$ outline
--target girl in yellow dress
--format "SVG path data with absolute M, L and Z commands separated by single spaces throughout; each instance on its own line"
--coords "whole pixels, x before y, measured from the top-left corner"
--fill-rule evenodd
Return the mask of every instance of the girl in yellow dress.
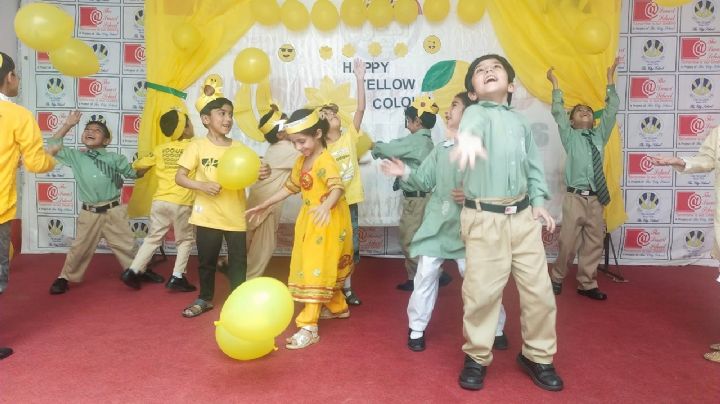
M 301 349 L 319 341 L 318 319 L 347 318 L 350 314 L 342 289 L 345 280 L 353 270 L 353 247 L 350 214 L 337 164 L 326 148 L 326 138 L 329 126 L 328 120 L 321 119 L 316 109 L 300 109 L 292 114 L 284 129 L 297 150 L 301 153 L 284 188 L 256 207 L 247 211 L 248 219 L 253 220 L 266 209 L 295 193 L 301 192 L 303 204 L 296 221 L 294 244 L 291 259 L 288 286 L 295 301 L 304 302 L 305 306 L 295 319 L 299 330 L 287 342 L 287 349 Z

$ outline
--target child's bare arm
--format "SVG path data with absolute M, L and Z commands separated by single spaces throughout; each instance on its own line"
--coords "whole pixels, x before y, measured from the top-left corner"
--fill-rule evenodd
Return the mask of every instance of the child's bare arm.
M 189 170 L 184 167 L 179 167 L 177 172 L 175 178 L 176 183 L 181 186 L 186 188 L 198 191 L 203 192 L 211 196 L 215 196 L 221 191 L 222 187 L 217 183 L 213 182 L 209 182 L 197 181 L 192 179 L 188 177 Z
M 619 63 L 619 57 L 616 57 L 613 64 L 607 69 L 607 81 L 608 85 L 614 85 L 615 83 L 615 72 Z
M 248 220 L 253 221 L 262 214 L 265 210 L 269 208 L 275 204 L 285 199 L 293 193 L 284 187 L 281 189 L 265 201 L 253 208 L 246 210 L 245 215 Z
M 559 89 L 559 86 L 558 81 L 555 75 L 554 74 L 554 67 L 550 67 L 546 74 L 547 79 L 550 81 L 553 87 L 553 91 Z
M 353 124 L 357 132 L 359 132 L 364 115 L 366 104 L 366 100 L 364 79 L 366 70 L 364 61 L 358 58 L 354 59 L 354 72 L 356 77 L 357 93 L 357 107 L 353 119 Z

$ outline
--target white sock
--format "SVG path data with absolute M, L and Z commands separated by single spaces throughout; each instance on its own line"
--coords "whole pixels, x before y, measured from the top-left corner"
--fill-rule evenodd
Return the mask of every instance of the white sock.
M 184 273 L 180 272 L 178 272 L 174 271 L 172 275 L 174 277 L 179 278 L 183 278 Z
M 424 332 L 418 331 L 411 331 L 410 338 L 413 339 L 417 339 L 423 336 L 424 334 Z
M 344 282 L 344 284 L 343 288 L 346 289 L 350 289 L 351 287 L 351 278 L 349 277 L 347 277 Z

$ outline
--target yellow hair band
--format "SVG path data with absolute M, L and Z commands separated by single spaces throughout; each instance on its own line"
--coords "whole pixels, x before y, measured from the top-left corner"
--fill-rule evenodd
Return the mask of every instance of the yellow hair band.
M 272 131 L 272 129 L 280 123 L 282 116 L 281 112 L 275 109 L 273 113 L 270 117 L 267 122 L 260 126 L 259 130 L 265 135 Z
M 439 113 L 439 108 L 435 102 L 427 95 L 421 95 L 423 96 L 416 97 L 413 101 L 411 105 L 412 107 L 416 108 L 418 112 L 418 116 L 422 116 L 422 113 L 427 112 L 433 115 Z
M 186 114 L 182 111 L 178 109 L 176 109 L 178 116 L 178 122 L 177 126 L 173 132 L 172 137 L 171 135 L 171 140 L 175 140 L 179 139 L 182 135 L 184 131 L 186 124 Z
M 320 120 L 320 117 L 317 110 L 313 110 L 309 115 L 298 120 L 291 122 L 286 123 L 284 127 L 287 134 L 294 134 L 302 131 L 312 127 Z
M 0 67 L 2 67 L 4 61 L 4 57 L 1 53 L 0 55 Z

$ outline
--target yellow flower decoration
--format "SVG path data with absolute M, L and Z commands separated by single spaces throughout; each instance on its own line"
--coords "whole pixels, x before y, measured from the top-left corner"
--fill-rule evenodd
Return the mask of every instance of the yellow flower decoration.
M 345 57 L 350 58 L 351 58 L 355 55 L 356 51 L 354 45 L 347 43 L 342 49 L 342 53 Z
M 382 52 L 382 48 L 381 44 L 375 41 L 371 42 L 368 46 L 368 51 L 371 56 L 375 57 L 379 56 Z
M 318 88 L 305 88 L 305 94 L 309 107 L 316 107 L 333 103 L 339 107 L 338 117 L 340 118 L 342 125 L 346 128 L 354 128 L 353 126 L 351 114 L 355 112 L 357 105 L 357 101 L 350 96 L 350 82 L 336 84 L 329 76 L 324 76 Z
M 321 46 L 319 50 L 319 54 L 322 59 L 327 60 L 333 57 L 333 51 L 331 47 L 327 46 Z
M 407 55 L 408 51 L 408 49 L 407 44 L 400 42 L 395 45 L 394 50 L 394 54 L 398 57 L 403 57 Z

